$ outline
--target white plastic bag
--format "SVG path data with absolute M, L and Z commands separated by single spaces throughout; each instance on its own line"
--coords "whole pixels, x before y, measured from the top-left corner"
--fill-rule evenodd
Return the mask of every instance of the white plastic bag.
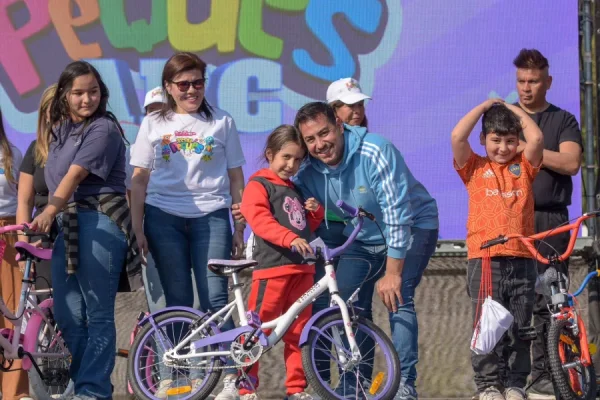
M 471 350 L 477 354 L 482 355 L 491 353 L 496 345 L 505 333 L 510 327 L 513 322 L 514 318 L 501 304 L 495 301 L 489 296 L 488 296 L 481 307 L 480 317 L 474 331 L 471 343 Z
M 253 232 L 251 232 L 246 244 L 245 254 L 246 260 L 253 260 L 253 253 L 255 238 L 255 236 Z

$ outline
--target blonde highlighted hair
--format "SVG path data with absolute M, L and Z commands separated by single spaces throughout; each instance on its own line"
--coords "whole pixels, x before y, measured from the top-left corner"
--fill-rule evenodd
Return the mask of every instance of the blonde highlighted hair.
M 49 119 L 48 116 L 51 105 L 56 92 L 57 84 L 53 84 L 46 89 L 42 94 L 38 111 L 37 134 L 36 143 L 34 149 L 34 159 L 36 164 L 43 166 L 46 164 L 48 153 L 50 138 L 50 134 L 49 134 L 51 127 L 48 126 Z

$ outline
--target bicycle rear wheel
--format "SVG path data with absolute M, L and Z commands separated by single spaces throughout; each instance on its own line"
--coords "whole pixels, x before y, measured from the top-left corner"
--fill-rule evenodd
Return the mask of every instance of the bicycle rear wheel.
M 570 322 L 565 320 L 553 320 L 548 333 L 548 354 L 550 367 L 553 379 L 560 394 L 562 399 L 567 400 L 584 400 L 595 399 L 597 390 L 595 370 L 593 365 L 585 367 L 580 364 L 581 358 L 581 346 L 588 346 L 588 343 L 582 343 L 580 335 L 575 335 L 570 327 Z
M 400 363 L 395 349 L 391 341 L 385 333 L 371 321 L 361 317 L 352 324 L 352 331 L 360 349 L 362 358 L 355 366 L 347 362 L 351 357 L 351 352 L 344 327 L 345 325 L 340 312 L 318 320 L 311 330 L 307 341 L 302 347 L 302 355 L 303 365 L 307 379 L 310 385 L 322 399 L 355 399 L 390 400 L 395 397 L 400 383 Z M 365 343 L 373 344 L 365 347 Z M 340 359 L 342 354 L 345 362 Z
M 134 394 L 137 398 L 157 400 L 165 398 L 168 390 L 182 388 L 186 390 L 179 398 L 186 400 L 193 400 L 206 398 L 218 383 L 222 371 L 221 367 L 222 363 L 221 358 L 216 356 L 210 358 L 182 360 L 172 365 L 167 365 L 163 358 L 165 345 L 167 350 L 171 349 L 189 337 L 198 318 L 196 314 L 186 311 L 171 311 L 160 315 L 155 318 L 156 330 L 153 324 L 147 322 L 136 336 L 129 353 L 128 360 L 128 377 Z M 194 341 L 215 334 L 208 328 L 199 334 L 195 335 L 187 345 L 183 347 L 179 354 L 187 354 L 190 350 L 190 344 Z M 218 351 L 218 345 L 214 345 L 209 348 L 197 349 L 197 352 Z M 200 369 L 200 360 L 205 361 L 204 368 Z

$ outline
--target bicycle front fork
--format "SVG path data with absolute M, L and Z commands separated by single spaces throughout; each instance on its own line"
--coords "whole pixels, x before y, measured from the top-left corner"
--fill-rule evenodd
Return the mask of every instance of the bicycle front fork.
M 343 369 L 347 370 L 352 368 L 361 361 L 361 356 L 360 351 L 357 345 L 353 328 L 357 319 L 357 316 L 352 305 L 353 300 L 358 294 L 358 288 L 348 300 L 348 305 L 342 301 L 341 297 L 337 294 L 332 294 L 331 299 L 332 297 L 331 303 L 338 306 L 344 323 L 344 330 L 346 338 L 352 354 L 351 359 L 347 359 L 344 343 L 340 331 L 334 328 L 332 333 L 333 337 L 333 343 L 336 348 L 340 363 L 343 367 Z M 350 307 L 352 311 L 352 317 L 350 314 L 348 307 Z

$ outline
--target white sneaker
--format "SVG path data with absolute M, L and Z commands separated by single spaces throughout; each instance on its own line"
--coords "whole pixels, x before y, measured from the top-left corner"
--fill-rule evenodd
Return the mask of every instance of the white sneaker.
M 524 390 L 520 388 L 512 387 L 507 389 L 506 389 L 504 393 L 504 396 L 506 400 L 526 400 L 527 396 Z
M 258 396 L 254 393 L 250 393 L 250 394 L 241 395 L 240 400 L 258 400 Z
M 167 392 L 171 385 L 172 385 L 173 381 L 172 379 L 164 379 L 159 382 L 159 383 L 155 396 L 156 397 L 160 399 L 165 399 L 168 397 Z
M 505 398 L 501 392 L 495 387 L 488 387 L 483 392 L 479 394 L 479 400 L 505 400 Z
M 215 400 L 236 400 L 240 399 L 238 390 L 236 387 L 236 383 L 237 375 L 227 375 L 223 380 L 224 386 L 222 390 L 215 398 Z
M 288 400 L 313 400 L 313 396 L 305 392 L 301 392 L 290 395 L 287 396 Z

